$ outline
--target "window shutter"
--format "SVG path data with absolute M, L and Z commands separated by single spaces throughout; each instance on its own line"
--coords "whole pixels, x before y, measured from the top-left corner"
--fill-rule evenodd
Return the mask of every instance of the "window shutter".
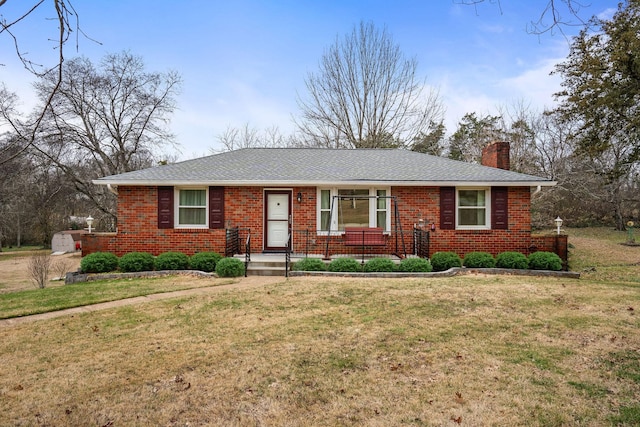
M 170 186 L 158 187 L 157 191 L 158 193 L 158 229 L 169 229 L 174 227 L 174 188 Z
M 209 228 L 214 229 L 224 229 L 224 187 L 215 187 L 211 186 L 213 187 L 209 187 Z
M 508 187 L 493 187 L 491 191 L 491 204 L 492 220 L 491 225 L 492 229 L 508 229 Z
M 456 206 L 455 197 L 456 193 L 455 187 L 440 187 L 440 228 L 442 229 L 451 230 L 455 229 L 455 212 Z

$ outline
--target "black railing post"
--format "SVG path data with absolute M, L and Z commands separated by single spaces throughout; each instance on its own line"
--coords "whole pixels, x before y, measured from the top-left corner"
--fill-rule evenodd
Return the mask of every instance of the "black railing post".
M 245 277 L 247 277 L 248 273 L 248 267 L 249 263 L 251 260 L 251 235 L 250 230 L 249 228 L 245 245 Z
M 291 250 L 290 246 L 291 238 L 291 233 L 289 233 L 285 253 L 285 277 L 288 278 L 291 259 Z

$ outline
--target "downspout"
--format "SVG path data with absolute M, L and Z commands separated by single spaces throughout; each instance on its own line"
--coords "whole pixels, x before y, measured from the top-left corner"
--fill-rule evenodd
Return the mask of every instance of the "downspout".
M 107 184 L 107 187 L 110 192 L 117 196 L 118 196 L 118 193 L 116 188 L 112 187 L 112 185 L 111 184 Z
M 541 185 L 538 185 L 536 189 L 532 195 L 533 196 L 534 196 L 541 191 Z

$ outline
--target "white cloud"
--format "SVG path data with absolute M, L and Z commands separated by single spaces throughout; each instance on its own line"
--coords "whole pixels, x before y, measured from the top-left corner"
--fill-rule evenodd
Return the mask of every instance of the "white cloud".
M 615 8 L 607 8 L 602 12 L 598 14 L 597 15 L 598 18 L 604 20 L 610 20 L 617 11 L 617 9 Z

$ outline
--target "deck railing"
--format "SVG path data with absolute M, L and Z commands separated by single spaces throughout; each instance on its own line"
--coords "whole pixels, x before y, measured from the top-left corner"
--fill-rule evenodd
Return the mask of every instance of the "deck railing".
M 329 233 L 310 229 L 291 229 L 288 235 L 287 249 L 282 251 L 289 262 L 287 272 L 291 266 L 290 261 L 291 257 L 316 257 L 328 259 L 338 257 L 366 258 L 373 257 L 398 257 L 402 258 L 413 255 L 425 258 L 429 258 L 429 232 L 421 229 L 415 229 L 407 231 L 396 231 L 382 232 L 382 237 L 379 230 L 359 230 L 355 233 L 362 233 L 362 236 L 346 236 L 343 230 L 333 230 Z M 244 254 L 246 267 L 251 260 L 252 248 L 252 234 L 249 228 L 235 228 L 226 229 L 226 239 L 225 256 L 229 257 L 239 254 Z
M 359 229 L 346 235 L 344 230 L 319 231 L 308 229 L 291 229 L 290 250 L 297 257 L 321 256 L 326 259 L 333 258 L 337 256 L 347 256 L 361 258 L 374 256 L 381 257 L 398 257 L 403 258 L 413 254 L 426 258 L 429 254 L 429 232 L 424 230 L 396 231 L 382 232 L 382 237 L 378 229 Z

